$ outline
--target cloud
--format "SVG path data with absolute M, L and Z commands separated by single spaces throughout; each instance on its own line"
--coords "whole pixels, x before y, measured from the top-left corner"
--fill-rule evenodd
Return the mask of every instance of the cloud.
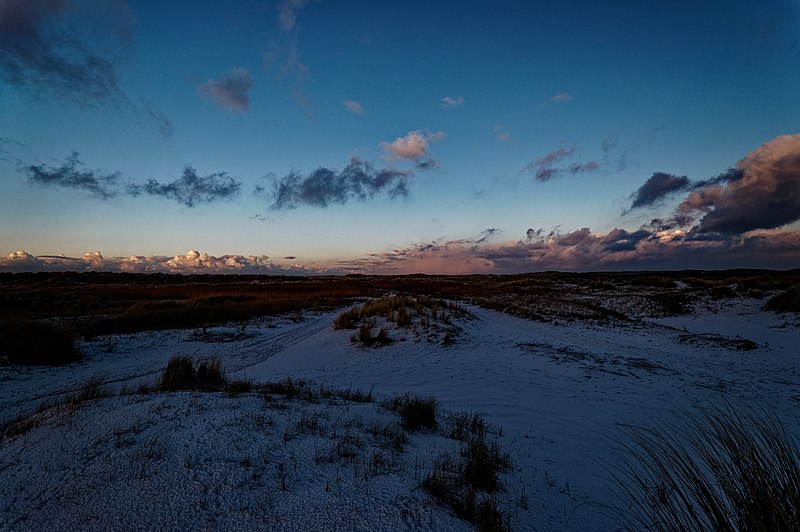
M 308 267 L 301 264 L 293 264 L 286 266 L 275 264 L 267 255 L 229 255 L 215 256 L 191 250 L 185 254 L 172 256 L 135 256 L 106 258 L 98 251 L 89 252 L 78 258 L 55 255 L 34 256 L 24 251 L 18 251 L 0 258 L 0 271 L 9 272 L 74 271 L 96 271 L 142 273 L 158 272 L 180 274 L 261 274 L 284 275 L 304 275 L 328 272 L 323 269 Z
M 418 130 L 409 132 L 406 136 L 398 138 L 391 143 L 383 142 L 380 145 L 391 159 L 398 159 L 414 161 L 417 168 L 422 169 L 429 169 L 438 168 L 438 162 L 430 157 L 429 148 L 429 143 L 442 141 L 445 137 L 444 132 L 428 133 L 424 133 Z
M 149 102 L 142 100 L 146 111 L 156 124 L 160 132 L 164 138 L 168 138 L 172 136 L 173 132 L 173 125 L 167 116 Z
M 296 24 L 297 12 L 301 10 L 308 2 L 308 0 L 284 0 L 279 4 L 278 9 L 279 9 L 278 20 L 280 26 L 283 32 L 287 33 L 293 30 Z
M 343 101 L 344 106 L 352 112 L 357 115 L 364 115 L 366 112 L 361 104 L 358 102 L 350 100 Z
M 741 233 L 755 229 L 767 229 L 779 227 L 800 220 L 800 134 L 779 136 L 752 151 L 736 164 L 735 172 L 724 174 L 727 178 L 732 175 L 735 179 L 724 185 L 711 184 L 698 190 L 696 195 L 703 196 L 703 202 L 691 204 L 689 198 L 681 205 L 684 209 L 693 208 L 706 211 L 697 228 L 698 232 Z
M 408 191 L 407 186 L 411 173 L 388 169 L 376 170 L 371 163 L 353 157 L 348 165 L 341 171 L 324 168 L 319 168 L 305 176 L 297 172 L 290 173 L 274 183 L 271 196 L 273 200 L 271 209 L 290 209 L 302 205 L 325 208 L 332 204 L 344 204 L 352 199 L 366 200 L 380 193 L 386 193 L 391 197 L 407 196 Z M 260 195 L 266 194 L 264 187 L 256 187 L 256 193 Z
M 494 128 L 494 133 L 498 142 L 503 143 L 508 143 L 513 140 L 511 135 L 505 126 L 501 124 L 496 124 Z
M 187 165 L 184 169 L 181 177 L 170 183 L 163 184 L 153 179 L 149 179 L 145 185 L 129 185 L 129 194 L 134 195 L 145 194 L 167 198 L 191 208 L 200 203 L 209 203 L 234 197 L 240 193 L 241 182 L 237 179 L 228 175 L 224 172 L 210 174 L 206 176 L 199 176 L 193 167 Z
M 348 271 L 384 274 L 424 273 L 441 274 L 491 273 L 496 274 L 538 271 L 596 271 L 646 269 L 709 269 L 750 267 L 784 269 L 795 267 L 800 257 L 800 232 L 758 231 L 717 239 L 691 239 L 683 230 L 657 231 L 644 228 L 634 231 L 617 228 L 607 233 L 595 233 L 586 227 L 564 234 L 556 230 L 532 229 L 527 230 L 525 239 L 495 244 L 471 239 L 430 242 L 408 246 L 350 261 L 340 261 L 339 267 Z
M 238 67 L 233 69 L 225 76 L 221 78 L 207 81 L 199 87 L 200 92 L 210 97 L 220 106 L 224 108 L 236 111 L 244 111 L 248 109 L 250 103 L 249 92 L 252 87 L 253 83 L 252 77 L 249 71 L 244 68 Z
M 85 191 L 95 197 L 102 199 L 109 199 L 119 194 L 122 183 L 122 177 L 120 173 L 107 173 L 97 170 L 90 170 L 82 169 L 83 163 L 78 159 L 79 154 L 73 150 L 71 155 L 58 166 L 47 166 L 43 164 L 35 165 L 23 165 L 20 169 L 26 175 L 31 182 L 44 185 L 57 186 Z
M 595 171 L 599 168 L 599 163 L 596 161 L 588 161 L 584 163 L 572 163 L 568 168 L 569 173 L 574 175 L 588 173 Z
M 631 206 L 625 212 L 629 212 L 634 209 L 650 206 L 657 203 L 670 195 L 687 189 L 691 185 L 687 176 L 678 176 L 662 172 L 656 172 L 632 195 L 633 199 Z
M 119 60 L 108 55 L 95 52 L 76 32 L 77 25 L 70 24 L 68 9 L 70 3 L 59 0 L 2 0 L 0 4 L 0 77 L 11 85 L 35 98 L 51 95 L 82 105 L 114 100 L 123 97 L 118 81 L 115 63 Z M 117 50 L 125 47 L 125 40 L 119 36 L 129 34 L 133 19 L 125 2 L 118 0 L 114 5 L 119 9 L 107 9 L 116 18 L 105 27 L 117 26 L 117 31 L 112 33 Z
M 312 106 L 311 101 L 306 92 L 305 87 L 306 80 L 310 75 L 310 68 L 302 61 L 296 28 L 298 13 L 308 4 L 308 0 L 282 0 L 278 5 L 278 14 L 277 21 L 281 32 L 277 39 L 273 40 L 268 50 L 264 52 L 264 68 L 267 73 L 274 71 L 275 79 L 282 80 L 289 78 L 293 83 L 292 94 L 296 102 L 310 115 Z
M 550 98 L 550 101 L 556 103 L 561 103 L 568 102 L 573 100 L 573 96 L 566 92 L 561 92 L 554 95 Z
M 440 101 L 442 108 L 449 109 L 454 109 L 463 106 L 465 103 L 465 99 L 461 96 L 454 98 L 448 96 L 444 96 Z
M 573 163 L 565 168 L 558 168 L 554 167 L 555 164 L 573 157 L 577 149 L 577 146 L 566 146 L 562 145 L 558 149 L 530 162 L 523 170 L 532 172 L 536 180 L 542 182 L 547 181 L 565 172 L 575 175 L 589 173 L 599 169 L 599 163 L 596 161 L 589 161 L 582 163 Z
M 26 175 L 32 183 L 51 186 L 57 186 L 85 191 L 92 196 L 106 200 L 120 195 L 137 196 L 144 194 L 171 199 L 188 207 L 193 207 L 199 203 L 209 203 L 234 197 L 240 193 L 241 181 L 222 172 L 200 176 L 191 165 L 185 166 L 181 177 L 170 183 L 161 183 L 151 178 L 144 184 L 137 184 L 124 177 L 120 172 L 108 173 L 100 170 L 83 168 L 78 152 L 74 152 L 57 166 L 37 165 L 19 165 L 19 171 Z
M 712 233 L 731 234 L 741 234 L 758 229 L 774 229 L 800 220 L 800 134 L 778 136 L 750 152 L 732 168 L 710 179 L 690 183 L 686 177 L 657 172 L 633 194 L 633 202 L 628 210 L 651 205 L 670 194 L 683 191 L 690 192 L 677 207 L 674 216 L 665 224 L 687 227 L 699 219 L 690 229 L 695 238 Z

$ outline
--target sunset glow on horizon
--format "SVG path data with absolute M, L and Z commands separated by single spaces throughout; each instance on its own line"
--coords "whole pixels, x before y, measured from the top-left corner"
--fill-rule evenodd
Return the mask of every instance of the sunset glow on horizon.
M 594 2 L 392 3 L 291 0 L 167 3 L 144 0 L 0 0 L 0 271 L 87 271 L 310 274 L 447 274 L 654 269 L 800 268 L 800 4 L 791 1 L 678 3 Z

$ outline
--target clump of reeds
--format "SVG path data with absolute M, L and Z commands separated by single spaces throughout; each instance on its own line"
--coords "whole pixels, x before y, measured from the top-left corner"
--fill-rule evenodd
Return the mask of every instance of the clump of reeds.
M 684 413 L 683 420 L 668 426 L 623 426 L 624 440 L 620 439 L 621 462 L 608 467 L 619 493 L 626 502 L 617 515 L 622 525 L 630 529 L 666 530 L 800 531 L 800 450 L 795 440 L 773 413 L 748 409 L 736 411 L 729 406 L 725 408 L 705 408 L 694 414 Z
M 195 367 L 191 358 L 187 356 L 173 356 L 168 362 L 162 374 L 159 389 L 163 391 L 192 390 L 220 390 L 226 382 L 220 360 L 214 359 L 202 361 Z
M 436 430 L 438 426 L 436 418 L 438 410 L 438 401 L 433 397 L 421 397 L 409 394 L 405 394 L 394 398 L 388 401 L 386 405 L 389 409 L 396 411 L 400 416 L 403 429 L 411 432 L 418 431 L 431 431 Z

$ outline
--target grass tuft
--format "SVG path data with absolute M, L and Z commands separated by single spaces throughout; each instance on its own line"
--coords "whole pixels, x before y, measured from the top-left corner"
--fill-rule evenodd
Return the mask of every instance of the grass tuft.
M 163 371 L 161 380 L 159 384 L 159 391 L 195 390 L 216 391 L 221 389 L 226 383 L 220 360 L 216 359 L 201 361 L 195 369 L 192 359 L 187 356 L 176 355 L 171 358 Z
M 396 411 L 400 416 L 403 429 L 411 432 L 420 431 L 435 431 L 438 427 L 436 418 L 438 409 L 438 403 L 433 396 L 424 398 L 409 394 L 406 394 L 389 400 L 386 406 L 390 409 Z
M 464 519 L 476 524 L 480 530 L 506 530 L 510 529 L 509 516 L 500 511 L 496 493 L 504 488 L 500 480 L 500 474 L 511 469 L 511 460 L 508 453 L 501 451 L 496 441 L 487 441 L 486 425 L 481 416 L 477 414 L 462 413 L 449 417 L 448 432 L 464 442 L 457 456 L 447 452 L 440 453 L 422 483 L 422 488 L 433 497 L 453 509 L 455 513 Z
M 622 426 L 624 440 L 618 442 L 622 458 L 621 464 L 606 467 L 626 505 L 616 515 L 621 524 L 629 529 L 670 530 L 722 530 L 797 531 L 800 520 L 800 450 L 796 442 L 773 413 L 751 410 L 735 411 L 729 406 L 725 408 L 705 408 L 694 414 L 685 414 L 684 419 L 671 426 Z

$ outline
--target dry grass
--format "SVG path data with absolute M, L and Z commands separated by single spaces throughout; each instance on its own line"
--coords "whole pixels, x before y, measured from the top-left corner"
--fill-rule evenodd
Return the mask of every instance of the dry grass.
M 793 285 L 786 290 L 776 295 L 769 299 L 766 305 L 766 309 L 779 312 L 800 312 L 800 284 Z
M 438 403 L 434 397 L 421 397 L 410 394 L 406 394 L 393 398 L 386 402 L 385 406 L 391 410 L 396 411 L 400 416 L 403 429 L 411 432 L 420 431 L 435 431 L 438 427 L 437 418 L 438 407 Z
M 437 500 L 453 509 L 456 514 L 465 519 L 476 524 L 480 530 L 508 530 L 510 527 L 508 515 L 501 512 L 496 494 L 504 489 L 499 475 L 511 469 L 511 460 L 509 454 L 501 450 L 495 439 L 490 442 L 487 438 L 487 426 L 479 414 L 462 413 L 451 416 L 448 422 L 448 433 L 463 442 L 457 456 L 447 452 L 441 452 L 422 483 L 422 488 Z
M 800 531 L 800 450 L 795 439 L 772 413 L 761 410 L 735 410 L 729 407 L 700 409 L 697 414 L 684 414 L 683 420 L 668 426 L 623 426 L 623 439 L 618 442 L 622 458 L 621 464 L 607 467 L 626 505 L 616 515 L 625 528 L 654 530 Z
M 220 359 L 200 361 L 195 368 L 192 358 L 185 356 L 173 356 L 168 362 L 164 370 L 158 387 L 162 391 L 195 390 L 216 391 L 222 389 L 226 382 Z

